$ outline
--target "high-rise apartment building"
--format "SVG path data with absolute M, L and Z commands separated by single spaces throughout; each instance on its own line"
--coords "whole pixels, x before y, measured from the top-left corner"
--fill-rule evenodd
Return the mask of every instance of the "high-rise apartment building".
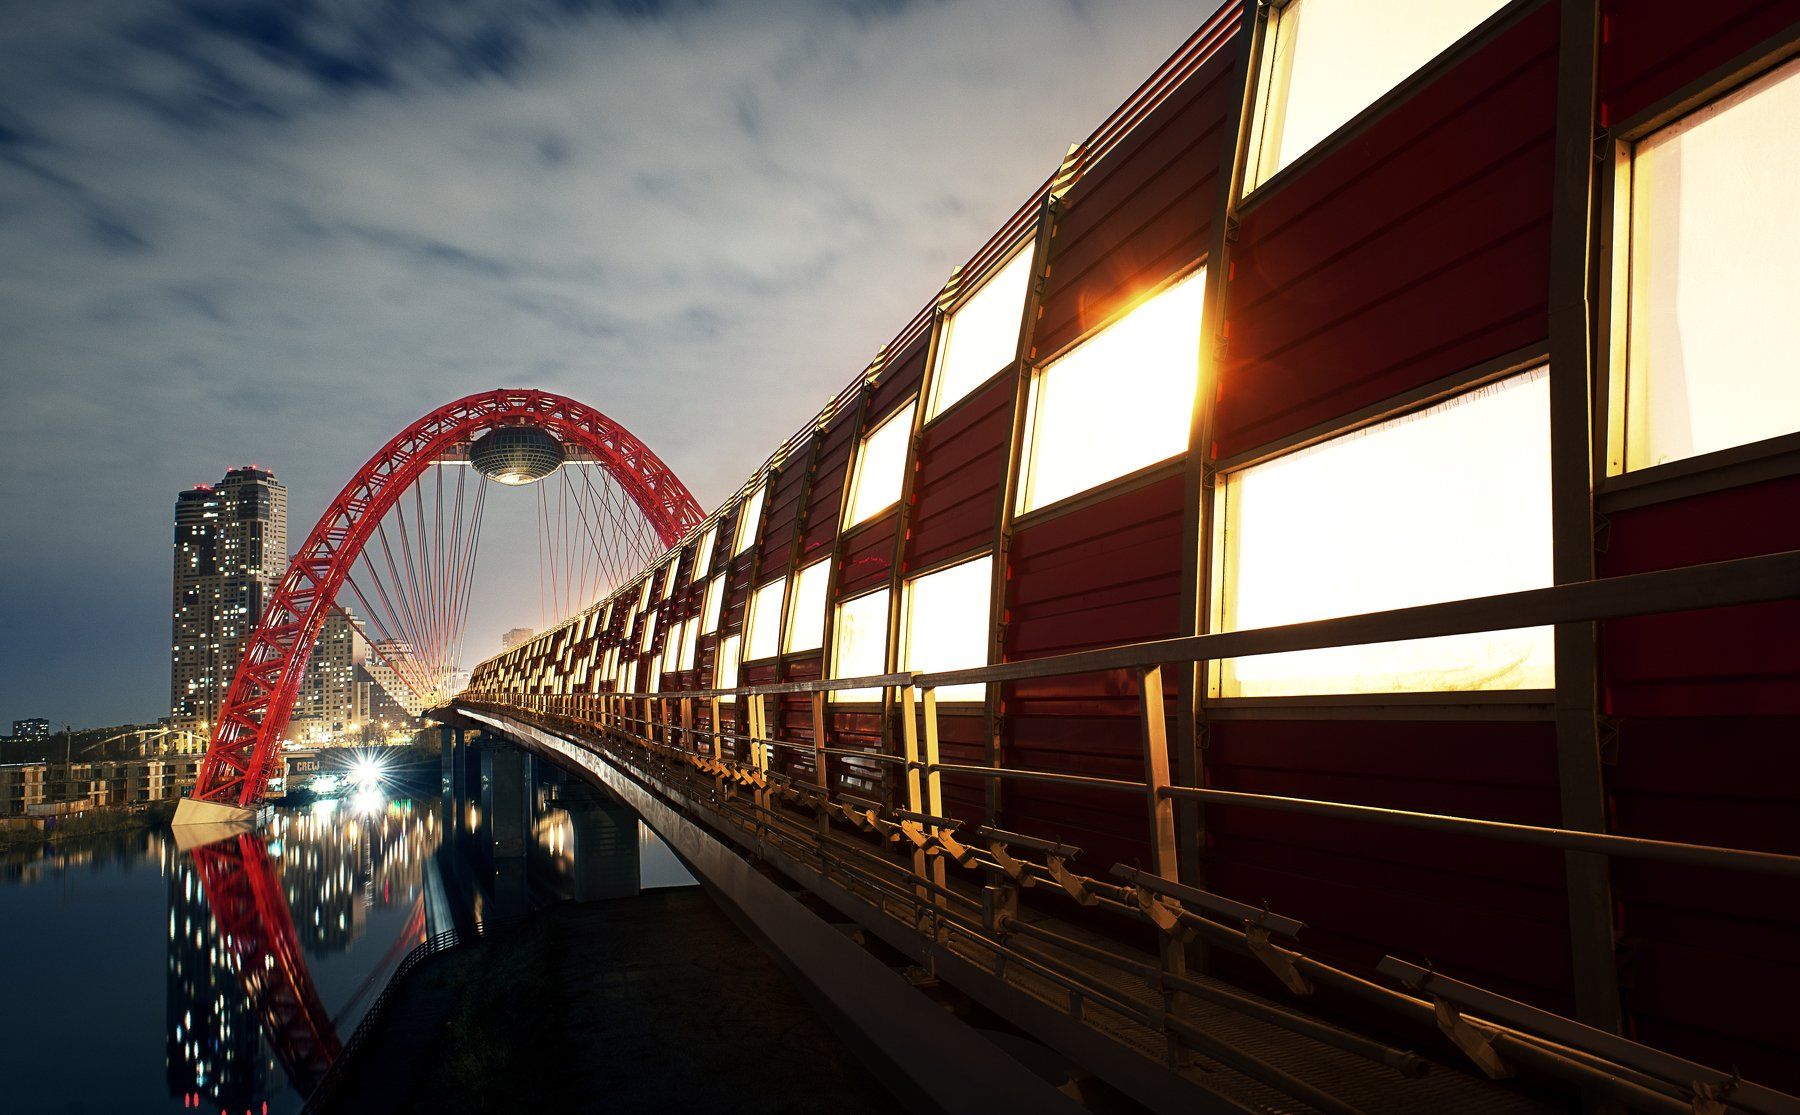
M 14 739 L 19 740 L 36 741 L 47 740 L 50 735 L 50 722 L 43 718 L 28 718 L 12 721 L 12 734 Z
M 201 485 L 178 494 L 175 508 L 171 661 L 171 721 L 175 726 L 203 730 L 215 720 L 247 639 L 287 565 L 287 491 L 271 471 L 251 466 L 232 469 L 214 486 Z
M 367 682 L 362 670 L 370 648 L 360 620 L 346 610 L 334 609 L 328 613 L 315 643 L 291 713 L 291 729 L 295 738 L 310 741 L 338 738 L 353 724 L 369 719 Z

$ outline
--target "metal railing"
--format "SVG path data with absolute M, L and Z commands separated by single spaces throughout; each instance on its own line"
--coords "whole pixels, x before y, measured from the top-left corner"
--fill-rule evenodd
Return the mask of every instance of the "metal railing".
M 1756 603 L 1800 597 L 1800 551 L 1258 630 L 1215 633 L 966 669 L 661 693 L 552 695 L 470 690 L 456 702 L 570 727 L 620 765 L 854 883 L 878 906 L 904 906 L 911 921 L 991 950 L 996 970 L 1011 964 L 1067 989 L 1074 1013 L 1101 1010 L 1165 1031 L 1172 1052 L 1185 1045 L 1326 1111 L 1345 1108 L 1277 1070 L 1211 1040 L 1167 1008 L 1176 995 L 1217 996 L 1218 988 L 1189 978 L 1183 944 L 1194 937 L 1261 962 L 1292 994 L 1306 995 L 1317 982 L 1440 1031 L 1482 1071 L 1498 1078 L 1519 1065 L 1650 1111 L 1688 1111 L 1712 1102 L 1761 1113 L 1800 1112 L 1800 1100 L 1654 1049 L 1469 987 L 1386 957 L 1379 970 L 1395 987 L 1314 959 L 1293 943 L 1303 924 L 1179 881 L 1174 804 L 1193 801 L 1451 833 L 1508 843 L 1701 867 L 1800 878 L 1800 856 L 1459 816 L 1177 784 L 1171 778 L 1164 671 L 1172 666 L 1247 656 Z M 1134 674 L 1143 769 L 1137 780 L 944 761 L 940 753 L 940 688 L 1116 672 Z M 1145 820 L 1146 869 L 1115 864 L 1082 873 L 1079 848 L 944 816 L 943 777 L 1050 783 L 1141 799 Z M 1018 917 L 1018 891 L 1031 889 L 1155 927 L 1162 945 L 1155 959 L 1119 953 Z M 898 740 L 885 726 L 880 752 L 830 746 L 831 693 L 852 689 L 882 690 L 898 713 Z M 1265 1018 L 1405 1071 L 1417 1058 L 1252 999 Z M 831 778 L 833 761 L 866 763 L 891 774 L 885 801 L 854 794 Z M 1068 957 L 1079 957 L 1147 980 L 1155 999 L 1136 1003 L 1094 980 Z M 811 739 L 787 739 L 770 728 L 769 702 L 797 697 L 811 704 Z M 844 835 L 839 826 L 898 848 L 898 856 Z M 979 898 L 949 879 L 950 866 L 972 876 Z M 776 755 L 797 754 L 803 782 Z

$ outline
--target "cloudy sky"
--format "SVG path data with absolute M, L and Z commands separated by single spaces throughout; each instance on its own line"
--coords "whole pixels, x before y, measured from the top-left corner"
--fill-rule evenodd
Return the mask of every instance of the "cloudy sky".
M 274 469 L 290 489 L 293 546 L 363 459 L 409 421 L 440 403 L 489 386 L 535 386 L 575 396 L 613 415 L 660 452 L 709 509 L 856 372 L 1057 163 L 1216 7 L 1214 0 L 670 0 L 0 0 L 0 723 L 37 714 L 82 725 L 151 719 L 167 712 L 171 511 L 176 491 L 251 460 Z M 469 656 L 490 654 L 504 628 L 539 623 L 531 501 L 490 506 Z

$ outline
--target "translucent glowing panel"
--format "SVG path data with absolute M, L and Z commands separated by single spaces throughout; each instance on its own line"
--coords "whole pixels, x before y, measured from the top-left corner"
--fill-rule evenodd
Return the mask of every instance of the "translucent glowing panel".
M 642 612 L 647 609 L 651 598 L 651 593 L 654 586 L 654 577 L 648 576 L 641 582 L 639 598 L 637 604 L 637 611 Z
M 680 670 L 691 670 L 695 668 L 696 661 L 699 618 L 695 617 L 687 620 L 681 627 L 681 639 Z
M 652 647 L 656 630 L 657 617 L 653 614 L 646 614 L 644 618 L 640 648 L 640 653 L 649 653 Z
M 715 673 L 715 689 L 730 689 L 738 686 L 738 670 L 741 645 L 740 637 L 734 634 L 721 642 L 716 656 Z
M 775 656 L 779 649 L 779 636 L 786 580 L 782 578 L 770 582 L 756 589 L 749 602 L 745 636 L 745 661 L 755 661 Z
M 1794 358 L 1800 344 L 1800 195 L 1800 62 L 1793 62 L 1639 142 L 1631 164 L 1629 273 L 1624 468 L 1638 469 L 1800 430 L 1800 374 Z
M 1541 369 L 1226 476 L 1218 487 L 1217 593 L 1221 630 L 1250 629 L 1542 587 L 1552 582 L 1547 375 Z M 1548 627 L 1248 657 L 1219 663 L 1218 693 L 1228 696 L 1546 688 L 1553 686 L 1553 634 Z
M 756 539 L 767 485 L 763 483 L 742 505 L 736 527 L 736 533 L 733 553 L 734 557 L 745 552 Z
M 1024 482 L 1019 493 L 1019 513 L 1028 512 L 1186 451 L 1197 378 L 1205 271 L 1201 270 L 1159 293 L 1037 373 L 1032 381 L 1026 434 Z
M 668 598 L 673 592 L 676 575 L 679 567 L 679 555 L 670 559 L 665 567 L 662 587 L 660 591 L 663 598 Z
M 1264 47 L 1248 185 L 1251 189 L 1300 157 L 1504 6 L 1506 0 L 1292 0 L 1273 9 Z
M 662 668 L 661 659 L 653 657 L 649 660 L 648 693 L 660 693 L 660 683 Z
M 883 589 L 842 602 L 838 605 L 833 630 L 833 660 L 831 677 L 844 678 L 880 675 L 886 672 L 886 655 L 890 593 Z M 854 701 L 873 701 L 881 699 L 881 691 L 876 688 L 837 691 L 833 695 L 833 700 Z
M 903 607 L 901 660 L 904 669 L 917 672 L 932 672 L 986 666 L 989 652 L 989 605 L 992 571 L 992 556 L 984 556 L 907 581 Z M 984 698 L 983 684 L 944 687 L 938 691 L 939 700 L 974 701 Z
M 932 387 L 928 418 L 936 416 L 1016 359 L 1033 251 L 1029 245 L 1015 255 L 952 313 L 945 325 Z
M 853 472 L 847 526 L 854 526 L 893 506 L 901 497 L 913 418 L 916 403 L 909 403 L 894 413 L 866 436 L 859 446 Z
M 814 563 L 799 571 L 795 576 L 785 639 L 784 652 L 795 652 L 819 649 L 823 644 L 823 634 L 830 567 L 830 560 L 826 559 Z
M 724 594 L 725 573 L 721 573 L 708 583 L 703 604 L 701 632 L 707 634 L 717 631 L 720 623 Z
M 695 562 L 690 574 L 690 584 L 705 577 L 710 571 L 719 526 L 716 521 L 701 536 L 697 547 Z
M 669 628 L 665 638 L 665 643 L 661 658 L 661 667 L 664 672 L 673 672 L 679 669 L 679 658 L 681 646 L 682 624 L 675 624 Z

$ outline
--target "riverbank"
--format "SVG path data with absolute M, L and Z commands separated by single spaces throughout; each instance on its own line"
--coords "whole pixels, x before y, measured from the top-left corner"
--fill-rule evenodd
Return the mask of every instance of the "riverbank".
M 489 941 L 434 957 L 396 988 L 394 1002 L 357 1053 L 326 1111 L 483 1112 L 501 1110 L 681 1110 L 757 1112 L 892 1111 L 897 1107 L 767 955 L 737 929 L 698 887 L 650 891 L 633 898 L 551 907 Z
M 167 801 L 121 806 L 107 806 L 90 809 L 79 815 L 49 818 L 45 827 L 31 826 L 0 828 L 0 850 L 18 850 L 90 836 L 167 827 L 175 811 L 177 802 Z

